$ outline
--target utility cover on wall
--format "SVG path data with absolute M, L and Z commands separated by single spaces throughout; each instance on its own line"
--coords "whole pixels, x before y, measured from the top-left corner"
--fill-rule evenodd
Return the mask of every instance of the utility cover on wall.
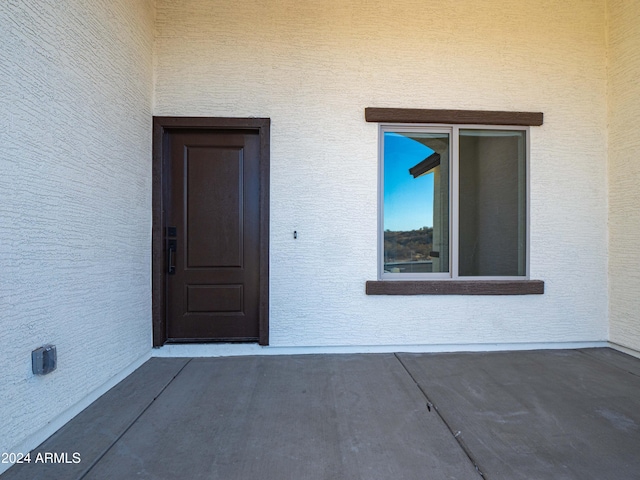
M 53 345 L 46 345 L 33 351 L 32 352 L 32 370 L 35 375 L 45 375 L 55 370 L 57 366 L 57 358 L 56 347 Z

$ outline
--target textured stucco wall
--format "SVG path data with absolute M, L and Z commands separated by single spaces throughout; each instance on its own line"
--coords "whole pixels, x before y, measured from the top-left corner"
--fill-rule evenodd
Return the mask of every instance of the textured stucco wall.
M 152 58 L 154 10 L 152 0 L 52 0 L 12 1 L 0 1 L 0 236 L 1 273 L 0 278 L 0 369 L 0 452 L 7 452 L 149 352 L 151 343 L 150 298 L 151 155 Z M 58 346 L 58 370 L 49 375 L 37 378 L 31 374 L 31 350 L 49 342 Z
M 608 37 L 609 79 L 608 101 L 609 117 L 609 190 L 610 280 L 610 341 L 640 352 L 640 258 L 635 250 L 640 240 L 640 7 L 640 3 L 635 1 L 608 0 L 609 33 Z
M 222 0 L 158 0 L 154 65 L 156 80 L 154 115 L 261 116 L 272 118 L 271 181 L 271 345 L 355 345 L 594 341 L 607 339 L 607 277 L 606 80 L 605 0 L 556 0 L 541 2 L 450 0 L 431 2 L 412 0 L 383 1 L 335 0 L 316 2 L 285 0 L 227 2 Z M 364 295 L 365 280 L 376 279 L 377 205 L 377 125 L 364 123 L 364 108 L 368 106 L 543 111 L 546 124 L 531 129 L 531 277 L 546 281 L 546 295 L 514 297 L 373 297 Z

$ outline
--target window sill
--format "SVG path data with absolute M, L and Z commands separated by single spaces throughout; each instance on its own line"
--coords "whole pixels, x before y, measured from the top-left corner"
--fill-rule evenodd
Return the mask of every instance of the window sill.
M 366 281 L 366 295 L 517 295 L 544 294 L 544 281 L 538 280 L 466 280 L 462 281 L 456 280 L 446 280 L 442 281 Z

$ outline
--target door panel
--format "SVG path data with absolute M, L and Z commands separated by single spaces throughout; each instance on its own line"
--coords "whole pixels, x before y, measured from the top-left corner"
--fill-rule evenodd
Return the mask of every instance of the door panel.
M 230 148 L 222 147 L 194 147 L 186 146 L 184 158 L 186 173 L 186 225 L 188 242 L 186 251 L 188 268 L 213 267 L 242 267 L 243 221 L 243 147 Z
M 242 303 L 243 285 L 191 285 L 187 287 L 187 312 L 241 312 L 243 308 Z
M 165 213 L 165 226 L 175 227 L 176 252 L 174 260 L 175 274 L 166 276 L 167 297 L 167 337 L 169 341 L 257 341 L 259 336 L 260 202 L 260 139 L 257 131 L 178 130 L 169 132 L 168 138 L 169 150 L 167 170 L 171 172 L 167 184 L 167 209 Z

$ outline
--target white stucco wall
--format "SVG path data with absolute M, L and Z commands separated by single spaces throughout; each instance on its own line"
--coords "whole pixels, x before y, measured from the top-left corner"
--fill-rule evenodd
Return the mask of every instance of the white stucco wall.
M 608 338 L 607 276 L 606 83 L 605 0 L 554 0 L 547 2 L 448 0 L 438 2 L 331 0 L 320 2 L 285 0 L 228 2 L 221 0 L 157 0 L 154 115 L 255 116 L 272 118 L 271 177 L 271 342 L 273 346 L 435 344 L 601 341 Z M 377 125 L 364 122 L 364 107 L 387 107 L 543 111 L 545 125 L 531 128 L 531 277 L 545 281 L 546 293 L 541 296 L 489 297 L 455 296 L 378 297 L 364 295 L 365 281 L 376 279 L 377 205 Z
M 0 276 L 0 452 L 10 452 L 19 447 L 35 447 L 27 441 L 57 418 L 149 353 L 151 344 L 150 296 L 152 46 L 154 10 L 152 0 L 54 0 L 12 1 L 0 1 L 0 255 L 3 270 Z M 58 370 L 42 378 L 31 373 L 31 350 L 50 342 L 58 348 Z
M 608 0 L 609 33 L 608 37 L 609 79 L 608 101 L 609 119 L 609 187 L 610 191 L 609 210 L 610 258 L 610 338 L 613 342 L 640 352 L 640 259 L 635 251 L 640 239 L 640 137 L 638 133 L 640 118 L 640 3 L 631 1 Z

